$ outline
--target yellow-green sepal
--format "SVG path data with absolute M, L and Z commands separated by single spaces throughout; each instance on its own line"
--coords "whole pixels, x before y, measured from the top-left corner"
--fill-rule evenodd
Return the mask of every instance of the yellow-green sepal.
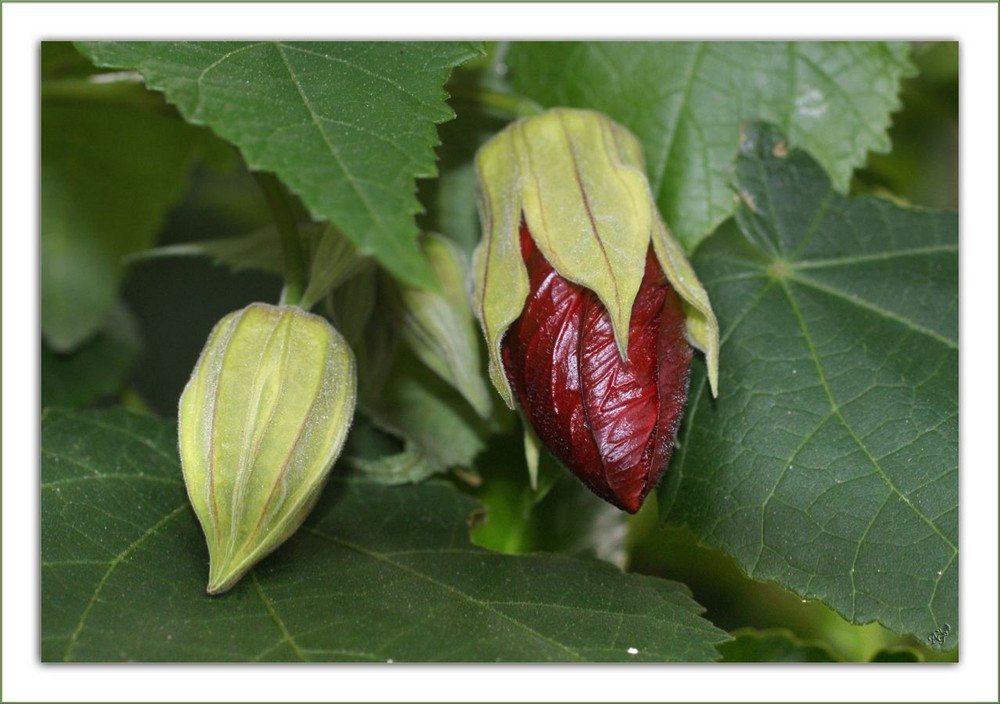
M 644 275 L 645 259 L 656 215 L 645 174 L 641 147 L 632 135 L 598 112 L 559 107 L 515 123 L 506 130 L 518 162 L 523 215 L 536 245 L 559 275 L 594 292 L 607 309 L 621 356 L 625 360 L 632 306 Z
M 525 458 L 528 471 L 530 488 L 534 491 L 537 491 L 540 456 L 542 445 L 541 441 L 531 426 L 527 421 L 522 419 L 523 430 L 524 434 L 524 446 Z
M 686 320 L 686 335 L 691 345 L 704 353 L 709 383 L 713 397 L 717 397 L 718 389 L 719 328 L 708 295 L 691 266 L 681 246 L 659 216 L 653 236 L 654 251 L 667 279 L 680 297 L 685 310 Z
M 503 368 L 501 342 L 508 328 L 520 316 L 529 292 L 528 274 L 520 251 L 519 232 L 521 217 L 521 200 L 519 194 L 519 166 L 511 140 L 499 138 L 506 130 L 479 149 L 475 161 L 478 184 L 478 200 L 483 236 L 473 255 L 472 266 L 474 311 L 482 326 L 486 338 L 489 358 L 489 371 L 492 382 L 509 408 L 514 409 L 514 398 Z
M 435 272 L 440 286 L 439 291 L 400 285 L 402 335 L 418 358 L 461 393 L 481 417 L 488 418 L 491 411 L 490 393 L 481 373 L 480 348 L 467 294 L 468 262 L 465 256 L 451 241 L 436 233 L 429 233 L 422 236 L 420 245 Z

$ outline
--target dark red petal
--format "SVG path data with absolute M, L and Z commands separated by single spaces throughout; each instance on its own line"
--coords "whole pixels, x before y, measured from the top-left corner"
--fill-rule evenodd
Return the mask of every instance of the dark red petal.
M 505 336 L 502 346 L 506 373 L 525 414 L 540 439 L 560 461 L 598 495 L 628 512 L 636 512 L 667 466 L 686 399 L 691 350 L 684 336 L 684 317 L 680 302 L 664 277 L 652 252 L 648 253 L 644 277 L 632 309 L 627 363 L 620 358 L 607 311 L 591 291 L 565 280 L 548 264 L 522 223 L 521 250 L 529 273 L 530 293 L 523 312 Z

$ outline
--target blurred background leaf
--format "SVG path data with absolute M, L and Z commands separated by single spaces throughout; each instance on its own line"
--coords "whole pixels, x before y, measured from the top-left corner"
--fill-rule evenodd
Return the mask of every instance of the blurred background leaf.
M 138 354 L 141 343 L 136 324 L 130 312 L 120 303 L 107 314 L 94 335 L 71 353 L 59 353 L 43 341 L 41 352 L 41 407 L 54 406 L 83 407 L 97 403 L 121 390 L 123 382 Z
M 42 330 L 47 343 L 57 352 L 69 352 L 92 336 L 116 302 L 121 275 L 121 259 L 128 254 L 150 246 L 164 222 L 168 209 L 179 201 L 187 188 L 189 172 L 204 148 L 203 131 L 165 115 L 114 105 L 47 104 L 42 111 L 41 190 L 41 288 Z
M 798 638 L 790 631 L 779 629 L 760 631 L 752 629 L 739 629 L 733 633 L 734 640 L 719 645 L 719 649 L 723 656 L 722 662 L 802 662 L 815 663 L 840 661 L 823 642 L 805 642 Z
M 918 42 L 913 45 L 911 58 L 920 73 L 903 80 L 900 96 L 903 108 L 893 115 L 893 124 L 888 132 L 894 148 L 889 153 L 870 153 L 867 165 L 855 173 L 852 189 L 859 193 L 867 192 L 927 207 L 957 209 L 959 205 L 958 155 L 959 133 L 958 97 L 959 87 L 959 50 L 957 42 Z

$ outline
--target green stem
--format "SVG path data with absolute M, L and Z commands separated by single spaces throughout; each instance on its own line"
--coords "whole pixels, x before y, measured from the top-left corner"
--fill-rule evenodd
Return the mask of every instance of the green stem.
M 543 113 L 543 107 L 526 97 L 511 93 L 489 90 L 476 87 L 453 86 L 451 91 L 454 98 L 476 103 L 486 108 L 508 114 L 515 118 L 527 117 Z
M 280 182 L 273 174 L 265 172 L 254 172 L 255 177 L 266 198 L 279 233 L 284 257 L 285 283 L 281 297 L 281 304 L 298 305 L 306 288 L 306 262 L 299 233 L 286 190 Z
M 136 73 L 136 80 L 127 79 L 124 74 L 116 75 L 115 79 L 102 80 L 94 77 L 78 78 L 47 79 L 42 81 L 40 91 L 42 100 L 125 105 L 131 105 L 142 109 L 155 110 L 167 110 L 165 102 L 161 94 L 148 91 Z M 110 74 L 97 74 L 98 77 Z

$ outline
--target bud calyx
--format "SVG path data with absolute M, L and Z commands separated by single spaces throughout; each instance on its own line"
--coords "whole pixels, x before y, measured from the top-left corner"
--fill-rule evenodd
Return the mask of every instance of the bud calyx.
M 686 334 L 691 344 L 705 353 L 710 384 L 714 395 L 717 383 L 718 326 L 706 294 L 684 254 L 660 216 L 646 178 L 641 146 L 631 133 L 602 114 L 587 110 L 559 108 L 511 124 L 479 149 L 476 160 L 483 238 L 474 255 L 474 305 L 487 338 L 492 381 L 509 406 L 513 407 L 513 395 L 502 370 L 501 341 L 508 328 L 519 318 L 529 294 L 528 276 L 519 246 L 519 231 L 523 220 L 542 255 L 562 277 L 593 292 L 609 313 L 617 347 L 623 359 L 627 359 L 629 321 L 643 275 L 650 242 L 667 279 L 681 299 L 686 315 Z
M 474 307 L 488 342 L 491 381 L 512 409 L 517 401 L 534 433 L 560 461 L 597 494 L 624 510 L 636 512 L 668 464 L 687 395 L 692 346 L 705 352 L 708 381 L 714 395 L 717 387 L 718 325 L 703 287 L 658 211 L 645 174 L 641 145 L 629 131 L 594 111 L 559 108 L 511 124 L 481 148 L 476 158 L 483 237 L 474 255 Z
M 207 538 L 210 558 L 209 593 L 220 593 L 232 587 L 248 569 L 292 535 L 311 510 L 346 437 L 354 411 L 356 389 L 354 356 L 342 338 L 326 320 L 294 306 L 278 306 L 256 303 L 225 317 L 213 328 L 179 403 L 179 445 L 187 492 Z

